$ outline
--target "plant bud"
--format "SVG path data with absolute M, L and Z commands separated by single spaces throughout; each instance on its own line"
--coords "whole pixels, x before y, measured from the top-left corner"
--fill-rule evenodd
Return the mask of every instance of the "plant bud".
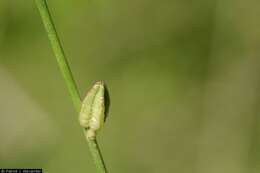
M 96 133 L 96 131 L 103 127 L 106 117 L 108 113 L 109 101 L 109 96 L 106 88 L 103 82 L 99 81 L 94 84 L 94 85 L 87 94 L 82 103 L 79 119 L 80 124 L 87 132 L 87 137 L 94 137 Z

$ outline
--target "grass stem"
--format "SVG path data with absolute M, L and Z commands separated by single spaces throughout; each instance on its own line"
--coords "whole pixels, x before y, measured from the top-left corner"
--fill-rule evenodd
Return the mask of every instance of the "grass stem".
M 80 95 L 77 88 L 76 83 L 74 79 L 69 65 L 67 60 L 59 38 L 53 21 L 51 16 L 50 13 L 46 0 L 35 0 L 36 3 L 40 13 L 46 31 L 55 55 L 58 64 L 62 74 L 64 78 L 70 94 L 74 105 L 77 112 L 79 112 L 81 108 L 81 102 Z
M 90 138 L 86 137 L 86 138 L 88 142 L 89 148 L 90 150 L 94 161 L 97 169 L 99 173 L 107 173 L 107 172 L 103 158 L 97 142 L 96 137 Z
M 64 51 L 62 47 L 61 42 L 56 31 L 55 26 L 50 13 L 46 0 L 35 0 L 37 6 L 41 16 L 42 20 L 43 23 L 52 47 L 59 67 L 65 81 L 77 113 L 79 113 L 81 108 L 81 100 L 79 92 L 76 83 L 74 79 L 68 62 L 65 55 Z M 89 146 L 90 151 L 96 166 L 98 173 L 107 173 L 107 172 L 104 161 L 103 160 L 101 152 L 98 146 L 98 144 L 96 138 L 86 138 Z M 86 134 L 85 129 L 84 132 Z

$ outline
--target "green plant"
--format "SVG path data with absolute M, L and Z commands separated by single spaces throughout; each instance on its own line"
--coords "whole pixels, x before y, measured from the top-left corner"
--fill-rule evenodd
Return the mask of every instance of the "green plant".
M 61 72 L 68 88 L 71 97 L 75 108 L 78 114 L 80 112 L 80 123 L 83 128 L 84 133 L 86 138 L 94 161 L 98 172 L 101 173 L 107 173 L 104 161 L 96 139 L 96 131 L 101 127 L 104 122 L 105 118 L 108 108 L 108 95 L 103 82 L 97 82 L 89 92 L 83 102 L 81 104 L 81 99 L 76 83 L 74 79 L 63 49 L 54 25 L 46 0 L 35 0 L 37 6 L 47 33 Z

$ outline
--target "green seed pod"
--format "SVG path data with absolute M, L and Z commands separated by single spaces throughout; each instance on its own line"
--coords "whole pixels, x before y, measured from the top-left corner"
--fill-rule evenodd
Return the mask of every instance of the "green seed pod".
M 109 98 L 107 90 L 103 82 L 99 81 L 94 84 L 94 85 L 87 94 L 82 103 L 81 112 L 80 110 L 79 120 L 80 124 L 87 132 L 87 137 L 94 137 L 96 133 L 96 131 L 103 127 L 106 117 L 108 113 L 109 102 Z

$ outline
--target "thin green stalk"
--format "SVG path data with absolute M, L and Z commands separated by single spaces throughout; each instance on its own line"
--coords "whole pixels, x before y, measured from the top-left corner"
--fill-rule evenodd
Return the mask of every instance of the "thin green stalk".
M 107 172 L 104 161 L 102 157 L 102 153 L 101 155 L 100 151 L 96 138 L 94 137 L 91 138 L 86 136 L 86 138 L 88 142 L 89 148 L 91 152 L 93 159 L 95 163 L 96 167 L 100 173 L 105 173 Z
M 81 104 L 80 94 L 79 93 L 74 79 L 67 60 L 59 38 L 57 34 L 55 26 L 51 16 L 50 13 L 46 0 L 35 0 L 37 6 L 39 10 L 46 31 L 55 55 L 60 69 L 68 88 L 70 94 L 74 105 L 77 112 L 80 112 Z
M 75 108 L 78 113 L 80 112 L 81 108 L 81 100 L 79 92 L 76 83 L 74 79 L 67 60 L 59 38 L 55 28 L 55 26 L 50 13 L 46 0 L 35 0 L 37 6 L 41 16 L 42 20 L 43 23 L 52 47 L 61 72 L 68 88 L 71 97 Z M 107 173 L 100 149 L 99 149 L 97 141 L 95 137 L 89 139 L 86 135 L 86 131 L 84 130 L 85 135 L 92 155 L 94 161 L 97 169 L 98 173 Z

